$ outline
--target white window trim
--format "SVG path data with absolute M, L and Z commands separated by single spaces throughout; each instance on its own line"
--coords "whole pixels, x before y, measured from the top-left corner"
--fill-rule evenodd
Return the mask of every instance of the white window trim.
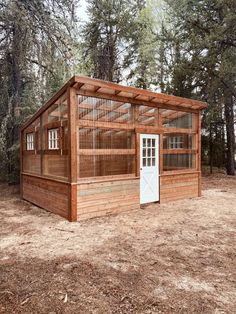
M 51 150 L 58 150 L 60 148 L 59 145 L 60 139 L 60 135 L 59 128 L 55 128 L 51 129 L 48 129 L 48 149 Z
M 34 134 L 32 131 L 31 133 L 27 133 L 26 136 L 26 150 L 30 151 L 34 150 Z

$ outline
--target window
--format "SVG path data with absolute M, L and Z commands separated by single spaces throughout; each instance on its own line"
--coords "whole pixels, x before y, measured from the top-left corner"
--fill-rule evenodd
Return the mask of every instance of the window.
M 175 136 L 173 137 L 169 137 L 169 145 L 168 145 L 170 149 L 179 149 L 183 148 L 184 141 L 183 136 Z
M 34 150 L 34 133 L 27 133 L 26 136 L 26 149 L 29 150 Z
M 142 166 L 145 167 L 155 166 L 156 154 L 156 140 L 154 139 L 147 138 L 143 138 L 143 143 L 142 162 Z
M 59 149 L 59 128 L 54 128 L 56 129 L 49 129 L 48 132 L 48 149 L 53 149 L 51 150 Z

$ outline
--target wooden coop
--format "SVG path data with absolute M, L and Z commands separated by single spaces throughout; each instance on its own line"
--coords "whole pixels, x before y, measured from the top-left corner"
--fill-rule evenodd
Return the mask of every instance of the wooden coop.
M 142 203 L 174 201 L 185 198 L 201 196 L 201 109 L 207 107 L 205 103 L 198 101 L 154 92 L 81 76 L 74 76 L 43 106 L 24 125 L 21 129 L 21 188 L 22 198 L 31 202 L 47 210 L 60 215 L 72 221 L 139 208 Z

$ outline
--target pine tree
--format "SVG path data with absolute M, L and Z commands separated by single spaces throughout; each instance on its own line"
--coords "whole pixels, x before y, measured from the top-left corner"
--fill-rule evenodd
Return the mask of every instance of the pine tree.
M 236 93 L 235 85 L 236 79 L 236 2 L 231 0 L 204 0 L 200 1 L 180 0 L 177 1 L 167 0 L 171 8 L 170 14 L 175 28 L 176 39 L 182 44 L 181 50 L 181 54 L 186 56 L 185 60 L 181 60 L 176 66 L 177 73 L 181 73 L 186 76 L 189 71 L 194 88 L 192 92 L 203 98 L 210 103 L 210 108 L 214 113 L 214 109 L 223 106 L 223 110 L 218 110 L 220 116 L 223 112 L 226 131 L 226 141 L 227 145 L 226 156 L 226 167 L 228 175 L 235 175 L 235 163 L 234 159 L 235 149 L 235 137 L 234 126 L 235 114 L 234 109 L 235 105 Z M 217 122 L 221 117 L 214 117 Z M 187 82 L 187 78 L 183 80 Z
M 112 1 L 100 0 L 88 0 L 88 16 L 89 18 L 83 30 L 83 52 L 84 60 L 87 65 L 88 74 L 94 77 L 106 80 L 119 82 L 122 78 L 124 69 L 128 67 L 132 61 L 133 55 L 133 45 L 137 30 L 136 23 L 136 18 L 141 7 L 143 1 L 113 0 Z
M 58 70 L 67 66 L 64 61 L 60 67 L 59 63 L 63 60 L 69 59 L 72 39 L 71 32 L 71 19 L 74 10 L 73 3 L 76 1 L 59 0 L 56 2 L 52 0 L 45 1 L 37 0 L 3 0 L 0 5 L 0 29 L 1 33 L 0 46 L 0 121 L 1 125 L 0 130 L 0 157 L 1 161 L 0 168 L 1 176 L 8 175 L 10 181 L 14 180 L 18 172 L 17 155 L 18 150 L 19 126 L 37 107 L 47 96 L 43 90 L 48 90 L 51 94 L 52 81 L 60 83 L 60 77 L 64 71 Z

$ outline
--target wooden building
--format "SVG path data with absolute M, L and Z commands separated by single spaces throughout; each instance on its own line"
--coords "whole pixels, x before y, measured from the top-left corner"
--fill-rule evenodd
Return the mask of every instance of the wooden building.
M 134 209 L 145 203 L 173 201 L 184 198 L 201 196 L 201 109 L 207 107 L 205 103 L 198 101 L 144 90 L 86 77 L 74 76 L 43 106 L 24 125 L 21 129 L 21 188 L 22 198 L 52 212 L 60 215 L 71 221 Z

